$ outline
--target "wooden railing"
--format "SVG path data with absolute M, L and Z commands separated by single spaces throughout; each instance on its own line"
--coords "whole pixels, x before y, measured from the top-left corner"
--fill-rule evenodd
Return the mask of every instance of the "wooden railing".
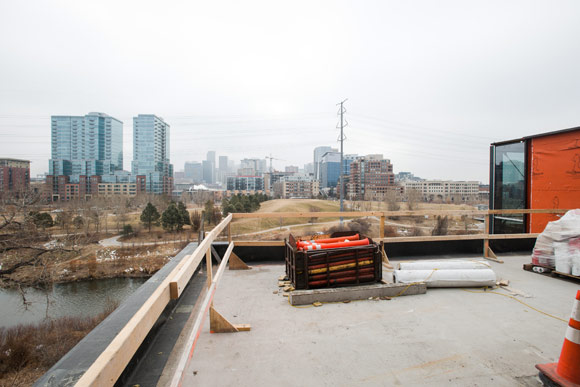
M 213 295 L 230 256 L 236 256 L 233 252 L 234 246 L 282 246 L 284 241 L 232 241 L 231 226 L 233 220 L 247 218 L 341 218 L 377 217 L 380 221 L 378 240 L 386 243 L 420 241 L 434 241 L 473 240 L 480 239 L 484 241 L 484 256 L 489 259 L 497 260 L 489 248 L 489 240 L 498 239 L 535 238 L 539 234 L 489 234 L 489 215 L 500 214 L 555 214 L 564 213 L 568 210 L 556 209 L 542 209 L 538 210 L 520 209 L 518 210 L 491 210 L 487 211 L 461 210 L 381 211 L 357 212 L 305 212 L 291 213 L 287 212 L 265 213 L 238 213 L 230 214 L 219 223 L 203 240 L 192 254 L 184 258 L 172 271 L 108 346 L 77 382 L 77 386 L 98 386 L 113 385 L 117 380 L 169 302 L 180 297 L 183 291 L 205 256 L 208 269 L 208 291 L 196 320 L 194 332 L 189 336 L 193 343 L 199 334 L 203 320 L 212 304 Z M 471 235 L 455 235 L 404 237 L 385 237 L 384 230 L 385 220 L 390 217 L 427 216 L 483 216 L 485 220 L 484 233 Z M 227 230 L 228 248 L 214 278 L 212 280 L 211 251 L 212 244 L 224 230 Z M 176 375 L 183 371 L 193 352 L 193 348 L 186 348 L 185 360 L 181 360 Z M 179 384 L 181 376 L 173 378 L 173 382 Z

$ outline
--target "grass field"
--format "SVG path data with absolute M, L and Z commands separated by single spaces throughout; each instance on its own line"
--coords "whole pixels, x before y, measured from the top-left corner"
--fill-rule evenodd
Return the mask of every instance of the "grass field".
M 332 212 L 339 211 L 339 201 L 330 201 L 311 199 L 277 199 L 261 203 L 261 206 L 257 213 L 283 212 L 313 212 L 313 218 L 317 212 Z M 270 218 L 265 219 L 237 219 L 232 222 L 232 234 L 234 235 L 250 233 L 268 229 L 278 228 L 289 225 L 310 223 L 308 218 L 286 218 L 282 219 Z M 326 222 L 335 221 L 339 218 L 320 218 L 317 222 Z
M 280 199 L 264 202 L 257 213 L 282 212 L 313 212 L 313 222 L 308 218 L 296 218 L 236 219 L 232 224 L 232 234 L 242 239 L 273 240 L 286 238 L 290 231 L 286 227 L 291 225 L 291 232 L 295 235 L 311 235 L 317 232 L 324 232 L 333 226 L 338 225 L 338 218 L 316 218 L 316 212 L 332 212 L 339 211 L 339 202 L 309 199 Z M 400 235 L 408 235 L 414 228 L 418 228 L 422 234 L 429 235 L 436 222 L 435 218 L 401 217 L 401 218 L 386 218 L 386 234 L 391 236 Z M 462 220 L 458 217 L 452 217 L 449 223 L 449 231 L 460 234 L 470 232 L 477 232 L 477 223 L 471 219 Z M 359 211 L 388 211 L 387 203 L 381 202 L 362 202 L 352 203 L 348 200 L 345 204 L 345 211 L 352 211 L 351 207 Z M 463 204 L 459 205 L 451 204 L 419 203 L 416 209 L 435 210 L 473 210 L 474 206 Z M 378 236 L 379 230 L 379 219 L 369 218 L 369 222 L 373 225 L 368 233 L 374 237 Z M 402 211 L 408 209 L 405 203 L 400 203 Z M 272 230 L 268 232 L 250 235 L 264 230 Z

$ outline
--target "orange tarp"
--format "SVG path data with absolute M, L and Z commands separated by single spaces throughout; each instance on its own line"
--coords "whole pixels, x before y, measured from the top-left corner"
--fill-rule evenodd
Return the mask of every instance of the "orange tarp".
M 580 208 L 580 130 L 570 132 L 531 139 L 529 163 L 529 175 L 528 199 L 531 209 L 569 209 Z M 542 232 L 549 221 L 559 219 L 555 214 L 530 214 L 529 232 L 538 233 Z

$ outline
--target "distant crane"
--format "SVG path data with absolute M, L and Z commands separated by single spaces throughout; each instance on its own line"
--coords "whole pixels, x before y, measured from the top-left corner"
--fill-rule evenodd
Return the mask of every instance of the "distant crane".
M 274 160 L 285 161 L 285 160 L 272 157 L 272 154 L 269 155 L 271 156 L 266 156 L 265 158 L 270 160 L 270 165 L 269 170 L 271 174 L 273 171 L 272 164 L 272 160 Z

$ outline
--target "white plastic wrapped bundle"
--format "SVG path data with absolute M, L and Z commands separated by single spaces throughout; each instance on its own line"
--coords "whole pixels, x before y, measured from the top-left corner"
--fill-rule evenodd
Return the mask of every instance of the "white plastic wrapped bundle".
M 549 222 L 543 232 L 538 237 L 532 255 L 532 261 L 534 264 L 556 268 L 556 270 L 568 274 L 574 271 L 580 273 L 580 269 L 575 270 L 575 253 L 570 254 L 570 242 L 580 236 L 580 209 L 577 209 L 569 211 L 557 221 Z M 559 270 L 556 266 L 557 265 L 563 270 Z M 554 251 L 557 247 L 558 251 Z
M 569 250 L 569 246 L 567 242 L 553 242 L 554 253 L 555 261 L 555 267 L 556 271 L 561 272 L 567 274 L 571 274 L 571 270 L 572 266 L 571 258 Z
M 483 269 L 481 270 L 395 270 L 394 273 L 395 282 L 400 283 L 410 283 L 425 282 L 427 287 L 475 287 L 494 286 L 496 282 L 496 276 L 492 269 Z
M 489 263 L 481 261 L 419 261 L 417 262 L 402 262 L 398 265 L 400 270 L 431 270 L 436 269 L 451 270 L 455 270 L 484 269 L 490 269 L 491 265 Z
M 569 250 L 571 266 L 571 274 L 576 276 L 580 276 L 580 237 L 576 238 L 570 240 L 568 246 L 569 244 Z

